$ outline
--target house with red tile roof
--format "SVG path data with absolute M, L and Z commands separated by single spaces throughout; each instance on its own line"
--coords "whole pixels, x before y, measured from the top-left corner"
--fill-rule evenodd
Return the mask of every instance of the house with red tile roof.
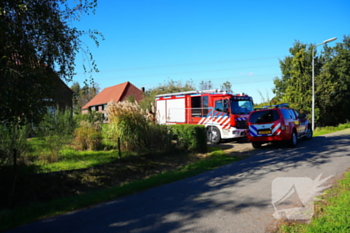
M 108 102 L 112 100 L 115 102 L 119 102 L 122 101 L 127 100 L 129 96 L 133 96 L 136 101 L 138 102 L 143 99 L 143 95 L 144 89 L 143 87 L 142 90 L 139 89 L 129 82 L 125 82 L 120 84 L 105 88 L 92 99 L 85 105 L 82 108 L 82 114 L 88 113 L 90 111 L 97 111 L 102 112 L 106 117 L 106 110 Z

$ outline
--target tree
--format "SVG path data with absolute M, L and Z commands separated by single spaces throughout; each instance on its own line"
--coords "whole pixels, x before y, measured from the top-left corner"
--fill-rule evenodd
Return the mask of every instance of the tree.
M 293 107 L 302 111 L 311 112 L 311 90 L 312 82 L 311 84 L 312 68 L 312 53 L 313 45 L 307 45 L 297 41 L 294 45 L 290 50 L 291 55 L 280 61 L 280 66 L 282 73 L 282 79 L 275 78 L 274 83 L 276 87 L 272 90 L 276 95 L 276 99 L 281 102 L 281 101 L 289 103 Z M 319 62 L 319 59 L 315 59 L 315 65 L 319 70 L 321 66 Z
M 232 86 L 230 82 L 228 81 L 224 82 L 221 86 L 221 89 L 224 91 L 233 93 L 231 92 L 233 92 L 231 88 L 232 88 Z
M 95 41 L 98 46 L 98 36 L 103 36 L 98 31 L 90 30 L 87 32 L 80 30 L 73 26 L 70 26 L 72 21 L 76 20 L 80 20 L 81 15 L 86 14 L 93 13 L 97 5 L 97 0 L 78 0 L 73 3 L 68 4 L 67 0 L 2 0 L 0 4 L 0 72 L 1 81 L 0 98 L 2 102 L 0 109 L 0 121 L 10 121 L 27 118 L 31 120 L 37 120 L 46 112 L 44 99 L 52 92 L 52 80 L 60 78 L 64 81 L 71 81 L 74 75 L 74 64 L 76 53 L 82 49 L 92 56 L 89 52 L 88 48 L 84 47 L 80 37 L 87 35 Z M 92 59 L 92 70 L 98 71 L 96 65 Z
M 87 83 L 82 87 L 81 88 L 78 82 L 74 82 L 71 87 L 71 88 L 73 92 L 73 112 L 76 114 L 80 114 L 81 112 L 82 107 L 98 94 L 100 90 L 99 84 L 95 82 L 94 82 L 89 85 Z
M 350 111 L 348 107 L 350 103 L 350 37 L 345 35 L 343 43 L 339 43 L 334 47 L 324 46 L 324 50 L 318 57 L 316 53 L 314 58 L 315 68 L 315 121 L 320 125 L 335 125 L 350 120 Z M 275 100 L 279 102 L 288 102 L 293 107 L 302 111 L 311 113 L 312 97 L 312 52 L 314 45 L 307 45 L 297 41 L 290 50 L 291 55 L 280 61 L 280 65 L 283 77 L 274 79 L 275 88 L 272 90 L 276 95 Z
M 336 46 L 332 47 L 325 46 L 323 53 L 323 60 L 324 64 L 319 74 L 315 80 L 315 103 L 320 114 L 319 123 L 323 125 L 336 125 L 350 120 L 350 108 L 349 110 L 350 102 L 350 36 L 344 36 L 343 43 L 337 43 Z
M 146 91 L 145 94 L 144 99 L 139 102 L 141 109 L 146 110 L 152 111 L 152 104 L 153 106 L 155 100 L 155 96 L 161 94 L 173 93 L 186 91 L 190 91 L 195 90 L 195 87 L 192 80 L 189 80 L 184 83 L 186 84 L 184 84 L 180 81 L 175 81 L 171 79 L 167 80 L 169 81 L 166 81 L 162 84 L 160 84 L 156 87 Z
M 206 81 L 202 80 L 199 85 L 199 90 L 208 90 L 213 89 L 213 85 L 211 81 L 209 80 L 210 81 Z

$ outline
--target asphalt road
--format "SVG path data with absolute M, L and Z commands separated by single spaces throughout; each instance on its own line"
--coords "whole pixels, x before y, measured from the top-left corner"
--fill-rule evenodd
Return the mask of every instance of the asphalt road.
M 306 177 L 313 180 L 321 173 L 323 178 L 333 175 L 338 178 L 350 165 L 350 130 L 340 131 L 340 132 L 314 138 L 310 141 L 300 141 L 297 148 L 292 149 L 284 147 L 272 146 L 266 146 L 253 152 L 250 158 L 186 179 L 123 198 L 118 199 L 90 208 L 81 210 L 35 222 L 12 230 L 7 232 L 134 232 L 234 232 L 264 232 L 274 221 L 273 215 L 274 211 L 272 203 L 272 181 L 278 177 Z

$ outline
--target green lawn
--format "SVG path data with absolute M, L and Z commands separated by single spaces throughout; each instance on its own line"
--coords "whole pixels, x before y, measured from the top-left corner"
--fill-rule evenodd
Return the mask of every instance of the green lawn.
M 29 142 L 30 151 L 23 155 L 30 159 L 32 164 L 39 167 L 38 172 L 53 172 L 57 171 L 79 169 L 84 168 L 88 168 L 94 166 L 108 163 L 118 159 L 119 155 L 118 150 L 92 151 L 79 151 L 72 148 L 66 145 L 60 152 L 60 156 L 58 161 L 49 163 L 45 159 L 41 159 L 46 155 L 50 153 L 47 145 L 41 140 L 37 138 L 32 138 Z M 127 155 L 125 153 L 121 153 L 122 157 Z

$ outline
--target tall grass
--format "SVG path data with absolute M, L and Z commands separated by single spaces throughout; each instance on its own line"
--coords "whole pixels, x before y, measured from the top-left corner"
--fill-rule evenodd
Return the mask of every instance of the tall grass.
M 0 166 L 14 164 L 16 158 L 27 151 L 28 147 L 27 140 L 26 140 L 29 133 L 29 129 L 30 129 L 28 125 L 22 125 L 17 122 L 12 122 L 5 124 L 0 124 Z
M 75 140 L 74 140 L 78 150 L 86 150 L 88 149 L 91 150 L 98 150 L 102 148 L 102 142 L 103 138 L 102 133 L 102 127 L 100 122 L 97 122 L 93 123 L 85 121 L 81 121 L 80 123 L 80 127 L 78 127 L 75 131 L 74 136 L 75 134 Z
M 70 110 L 60 110 L 58 107 L 56 111 L 46 113 L 41 121 L 35 131 L 39 137 L 45 147 L 49 152 L 42 155 L 42 159 L 50 163 L 58 161 L 60 156 L 60 152 L 64 145 L 69 143 L 72 138 L 72 133 L 75 127 L 75 121 L 74 121 Z
M 134 152 L 150 152 L 152 153 L 158 150 L 171 149 L 171 140 L 172 136 L 170 130 L 164 125 L 156 125 L 147 115 L 143 113 L 139 105 L 135 102 L 124 101 L 116 103 L 112 101 L 108 103 L 107 111 L 110 122 L 108 129 L 108 135 L 115 140 L 120 138 L 122 150 Z

